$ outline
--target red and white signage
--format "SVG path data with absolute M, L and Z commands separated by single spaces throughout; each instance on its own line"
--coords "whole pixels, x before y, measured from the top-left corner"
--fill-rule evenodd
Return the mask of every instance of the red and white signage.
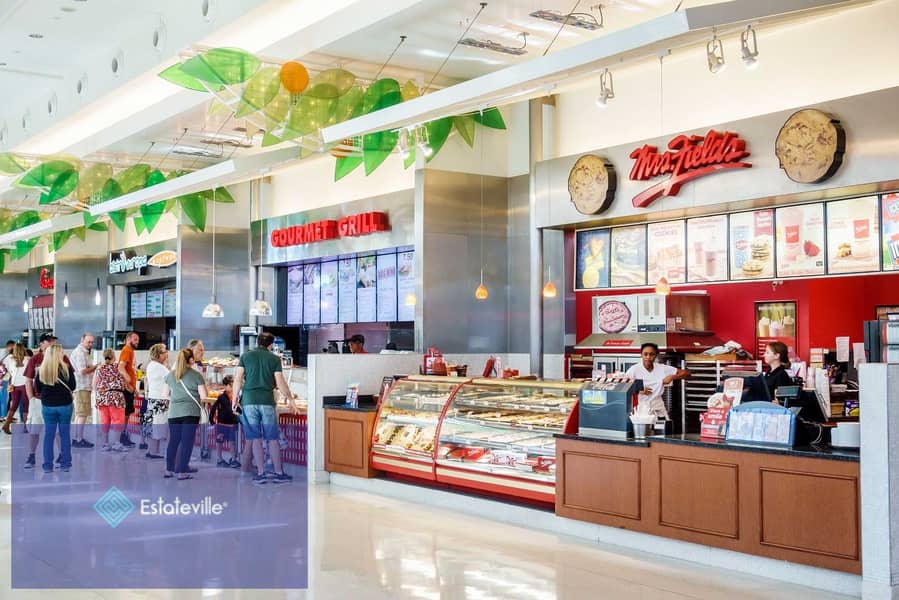
M 746 142 L 736 133 L 711 130 L 704 136 L 679 135 L 668 143 L 668 151 L 660 154 L 657 147 L 647 144 L 634 150 L 629 156 L 635 161 L 629 176 L 630 180 L 639 181 L 648 180 L 664 175 L 671 175 L 668 179 L 645 190 L 633 198 L 632 203 L 636 208 L 646 208 L 659 197 L 676 195 L 684 183 L 720 170 L 751 167 L 750 163 L 740 160 L 750 155 L 745 148 Z
M 300 245 L 345 237 L 355 237 L 390 230 L 387 214 L 382 212 L 368 212 L 359 214 L 344 216 L 337 220 L 324 220 L 272 230 L 270 237 L 272 247 L 283 247 Z
M 53 290 L 55 285 L 55 279 L 50 275 L 50 271 L 46 268 L 41 268 L 39 276 L 39 285 L 41 289 Z

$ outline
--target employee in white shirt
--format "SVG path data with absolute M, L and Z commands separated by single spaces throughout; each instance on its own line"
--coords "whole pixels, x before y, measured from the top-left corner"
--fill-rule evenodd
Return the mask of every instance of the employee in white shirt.
M 678 379 L 686 379 L 690 377 L 690 371 L 663 364 L 655 363 L 659 353 L 658 345 L 649 342 L 641 345 L 641 362 L 629 368 L 626 372 L 627 377 L 642 381 L 643 389 L 640 393 L 639 402 L 650 402 L 650 408 L 657 417 L 667 420 L 669 417 L 662 396 L 665 386 Z

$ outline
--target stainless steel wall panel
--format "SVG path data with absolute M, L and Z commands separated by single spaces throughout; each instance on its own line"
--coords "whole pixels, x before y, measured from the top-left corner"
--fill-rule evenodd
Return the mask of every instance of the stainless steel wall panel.
M 28 273 L 5 273 L 0 276 L 0 331 L 1 343 L 8 339 L 18 340 L 28 325 L 28 315 L 22 311 L 22 307 L 25 297 L 25 289 L 28 284 L 29 278 Z
M 509 331 L 509 353 L 528 353 L 530 348 L 530 332 L 529 328 L 530 316 L 530 237 L 529 176 L 523 175 L 508 180 L 508 257 L 509 289 L 508 315 Z
M 96 281 L 100 277 L 101 297 L 105 302 L 106 276 L 108 269 L 108 258 L 105 254 L 101 256 L 86 256 L 66 255 L 63 248 L 55 257 L 56 292 L 55 297 L 55 334 L 65 349 L 70 350 L 78 344 L 83 333 L 92 333 L 98 338 L 106 326 L 106 302 L 99 306 L 95 305 Z M 69 308 L 63 307 L 64 286 L 67 281 L 68 286 Z
M 547 354 L 564 354 L 566 323 L 566 283 L 564 237 L 564 231 L 547 229 L 543 231 L 543 280 L 541 286 L 545 284 L 550 273 L 552 274 L 552 280 L 558 292 L 556 298 L 543 298 L 543 351 Z

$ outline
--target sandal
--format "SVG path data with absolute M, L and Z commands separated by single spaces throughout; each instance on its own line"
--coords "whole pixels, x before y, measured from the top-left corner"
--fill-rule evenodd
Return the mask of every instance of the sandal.
M 170 478 L 174 477 L 174 473 L 170 472 L 165 472 L 164 474 L 164 478 Z
M 181 474 L 183 475 L 179 475 L 177 479 L 178 481 L 194 479 L 193 475 L 189 474 Z

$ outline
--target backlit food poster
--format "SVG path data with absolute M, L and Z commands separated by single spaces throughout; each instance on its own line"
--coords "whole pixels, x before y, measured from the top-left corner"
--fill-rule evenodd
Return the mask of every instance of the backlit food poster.
M 767 345 L 772 342 L 778 341 L 782 342 L 787 346 L 789 356 L 791 360 L 796 358 L 797 320 L 797 302 L 791 301 L 787 302 L 755 302 L 756 341 L 756 359 L 762 359 Z
M 821 275 L 825 274 L 824 243 L 824 205 L 820 203 L 785 207 L 776 209 L 776 237 L 777 277 Z
M 287 295 L 287 324 L 292 325 L 297 325 L 302 324 L 303 302 L 303 285 L 304 273 L 303 266 L 293 266 L 288 268 Z
M 670 284 L 686 282 L 686 260 L 685 255 L 686 233 L 686 226 L 684 220 L 656 223 L 650 223 L 647 227 L 647 243 L 648 283 L 653 286 L 660 278 L 665 277 Z
M 372 255 L 357 258 L 357 271 L 356 275 L 357 287 L 356 291 L 357 295 L 357 322 L 375 322 L 377 315 L 377 280 L 376 257 Z
M 646 228 L 643 224 L 638 226 L 614 228 L 611 232 L 611 287 L 630 287 L 646 285 Z
M 730 214 L 730 279 L 735 280 L 774 278 L 774 209 L 767 209 L 758 211 Z
M 887 271 L 892 271 L 899 270 L 899 194 L 890 194 L 884 195 L 882 199 L 882 226 L 883 230 L 882 239 L 883 269 Z
M 878 220 L 878 200 L 875 196 L 827 202 L 827 242 L 828 272 L 833 274 L 838 273 L 854 273 L 880 270 L 880 256 L 879 251 L 881 239 Z
M 141 292 L 139 293 L 132 293 L 130 299 L 130 310 L 132 319 L 141 318 L 146 318 L 146 292 Z
M 338 323 L 338 265 L 337 261 L 321 262 L 321 300 L 320 304 L 321 318 L 320 316 L 321 323 Z
M 415 317 L 415 307 L 416 303 L 415 286 L 414 251 L 399 252 L 397 258 L 398 262 L 397 275 L 398 283 L 397 287 L 398 305 L 398 321 L 414 321 Z
M 728 223 L 726 214 L 707 217 L 687 219 L 687 278 L 690 283 L 727 280 L 728 267 L 727 253 L 728 233 Z
M 163 290 L 155 290 L 147 292 L 147 299 L 146 314 L 147 318 L 156 318 L 164 316 L 163 297 Z
M 303 292 L 304 300 L 303 305 L 304 309 L 303 320 L 303 324 L 318 324 L 320 321 L 320 263 L 304 264 L 304 273 Z
M 164 290 L 164 317 L 175 317 L 177 312 L 177 294 L 175 288 L 171 288 Z
M 609 271 L 610 229 L 593 229 L 576 231 L 576 273 L 575 290 L 586 290 L 610 287 Z
M 356 258 L 347 258 L 338 260 L 338 285 L 339 303 L 338 314 L 340 323 L 351 323 L 356 321 L 356 301 L 357 295 L 356 262 Z
M 377 255 L 377 322 L 392 322 L 397 321 L 397 254 Z

